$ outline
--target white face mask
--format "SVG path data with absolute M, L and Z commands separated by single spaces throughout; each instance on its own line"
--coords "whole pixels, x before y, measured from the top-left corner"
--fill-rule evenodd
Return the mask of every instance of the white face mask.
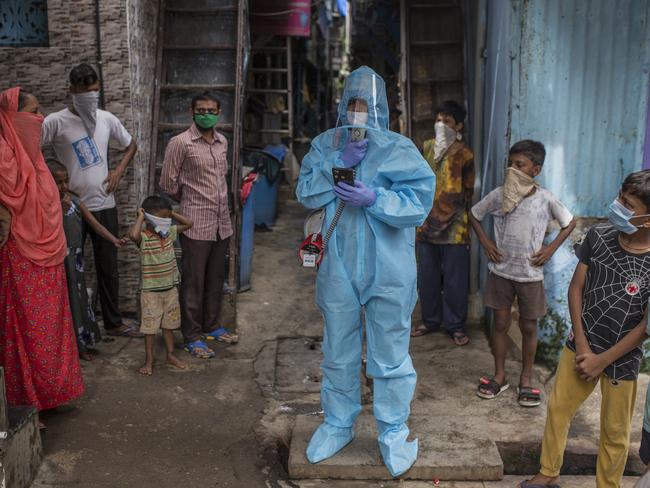
M 99 91 L 91 91 L 83 93 L 72 94 L 72 100 L 73 106 L 81 119 L 87 133 L 90 138 L 94 138 L 96 123 L 96 115 L 98 107 L 99 95 Z
M 502 209 L 505 214 L 512 212 L 526 196 L 530 194 L 533 188 L 537 186 L 536 181 L 532 177 L 513 167 L 507 167 L 505 175 L 505 179 L 503 187 L 503 196 Z
M 346 116 L 347 114 L 347 120 L 349 125 L 356 126 L 366 126 L 368 119 L 368 112 L 363 112 L 347 111 Z
M 457 140 L 459 140 L 459 134 L 453 129 L 440 121 L 435 123 L 434 127 L 435 131 L 434 158 L 434 162 L 439 162 L 451 145 Z
M 172 222 L 172 218 L 167 218 L 159 217 L 149 214 L 145 212 L 145 217 L 148 222 L 154 227 L 155 232 L 164 238 L 168 236 L 170 227 Z

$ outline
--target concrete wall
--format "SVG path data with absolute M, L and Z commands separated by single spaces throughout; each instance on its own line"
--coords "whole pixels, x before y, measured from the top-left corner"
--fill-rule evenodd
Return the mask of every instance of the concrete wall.
M 136 139 L 140 150 L 116 193 L 118 203 L 121 232 L 126 232 L 146 191 L 148 170 L 152 112 L 153 108 L 158 0 L 100 0 L 100 23 L 105 95 L 105 108 L 116 115 Z M 69 69 L 78 63 L 85 62 L 97 66 L 94 0 L 48 0 L 49 47 L 27 48 L 0 48 L 0 89 L 19 85 L 38 96 L 45 114 L 64 108 L 68 102 L 67 90 Z M 119 264 L 121 280 L 121 306 L 124 311 L 134 314 L 137 310 L 136 298 L 139 281 L 137 249 L 131 245 L 119 252 Z M 111 151 L 109 158 L 111 163 L 119 162 L 119 154 Z M 92 277 L 92 259 L 87 259 L 87 263 Z M 89 280 L 89 285 L 94 286 L 94 280 Z

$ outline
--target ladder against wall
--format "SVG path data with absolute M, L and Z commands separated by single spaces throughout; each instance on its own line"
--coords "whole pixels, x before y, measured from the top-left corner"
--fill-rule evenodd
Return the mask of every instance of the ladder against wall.
M 257 146 L 284 143 L 292 152 L 293 132 L 293 97 L 292 82 L 293 78 L 291 50 L 291 36 L 267 36 L 256 39 L 253 43 L 246 93 L 247 105 L 245 139 L 246 145 Z M 283 172 L 289 169 L 283 166 Z
M 401 78 L 403 94 L 407 109 L 407 134 L 421 149 L 424 141 L 434 136 L 435 108 L 445 100 L 452 99 L 464 104 L 464 73 L 463 14 L 460 0 L 401 0 L 401 31 L 402 57 L 403 61 Z
M 218 98 L 221 104 L 221 115 L 217 128 L 228 140 L 230 203 L 234 228 L 239 229 L 240 204 L 239 200 L 240 176 L 241 130 L 244 72 L 248 37 L 248 12 L 246 0 L 161 0 L 161 13 L 159 22 L 156 88 L 156 103 L 154 107 L 152 149 L 153 160 L 150 168 L 149 185 L 151 191 L 157 190 L 166 146 L 172 137 L 187 129 L 192 123 L 191 100 L 194 95 L 207 92 Z M 228 288 L 236 291 L 238 234 L 237 230 L 231 240 L 229 258 Z M 234 292 L 230 296 L 232 308 L 229 326 L 234 324 Z

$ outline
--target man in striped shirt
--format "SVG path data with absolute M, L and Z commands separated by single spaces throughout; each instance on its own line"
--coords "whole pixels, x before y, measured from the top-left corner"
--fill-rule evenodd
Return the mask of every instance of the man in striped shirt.
M 226 254 L 230 237 L 233 233 L 228 204 L 228 189 L 226 179 L 228 168 L 226 138 L 215 129 L 220 113 L 220 103 L 216 98 L 206 93 L 193 97 L 191 107 L 193 123 L 188 130 L 172 138 L 167 146 L 159 186 L 174 199 L 180 203 L 180 212 L 194 222 L 194 226 L 180 237 L 183 256 L 182 262 L 180 295 L 181 311 L 181 326 L 187 350 L 195 357 L 204 358 L 214 357 L 214 353 L 203 340 L 216 340 L 229 343 L 237 342 L 237 336 L 229 332 L 219 324 L 226 267 Z

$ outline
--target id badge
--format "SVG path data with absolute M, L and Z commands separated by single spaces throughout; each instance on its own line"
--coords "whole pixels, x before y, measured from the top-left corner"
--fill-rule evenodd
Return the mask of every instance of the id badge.
M 303 267 L 308 268 L 315 268 L 316 266 L 316 262 L 317 254 L 306 253 L 302 256 L 303 266 Z

